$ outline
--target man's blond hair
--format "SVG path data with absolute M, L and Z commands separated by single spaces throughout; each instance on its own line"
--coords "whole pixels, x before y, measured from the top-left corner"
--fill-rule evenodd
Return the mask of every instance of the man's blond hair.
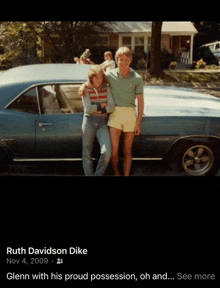
M 127 47 L 121 47 L 116 51 L 115 58 L 116 62 L 118 65 L 118 60 L 119 56 L 123 54 L 127 56 L 128 58 L 129 56 L 132 62 L 132 54 L 129 48 Z

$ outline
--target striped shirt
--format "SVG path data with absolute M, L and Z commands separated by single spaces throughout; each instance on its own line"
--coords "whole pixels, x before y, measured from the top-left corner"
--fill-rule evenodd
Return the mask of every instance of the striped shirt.
M 106 86 L 103 86 L 98 90 L 92 87 L 87 89 L 87 91 L 85 97 L 81 98 L 83 99 L 84 111 L 85 115 L 104 116 L 106 117 L 108 112 L 109 113 L 113 112 L 114 108 L 114 100 L 113 100 L 111 91 L 109 86 L 105 85 Z M 107 103 L 106 110 L 107 113 L 99 114 L 98 111 L 98 107 L 103 103 Z

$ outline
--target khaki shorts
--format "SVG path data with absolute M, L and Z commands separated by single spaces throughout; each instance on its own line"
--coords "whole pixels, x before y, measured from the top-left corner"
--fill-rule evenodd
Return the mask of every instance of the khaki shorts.
M 134 132 L 134 129 L 136 125 L 136 119 L 137 121 L 135 107 L 115 107 L 115 109 L 113 113 L 109 116 L 108 126 L 116 128 L 123 131 L 124 132 Z

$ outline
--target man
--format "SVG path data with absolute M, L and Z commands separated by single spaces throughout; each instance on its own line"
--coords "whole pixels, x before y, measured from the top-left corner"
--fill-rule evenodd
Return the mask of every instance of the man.
M 112 147 L 112 152 L 111 163 L 115 176 L 119 176 L 118 164 L 119 160 L 118 152 L 119 148 L 119 143 L 122 132 L 124 133 L 124 143 L 123 152 L 124 156 L 123 163 L 124 175 L 129 177 L 132 161 L 132 147 L 135 135 L 141 135 L 141 124 L 144 104 L 143 95 L 143 82 L 140 75 L 130 68 L 130 65 L 132 61 L 132 54 L 128 47 L 120 47 L 117 51 L 115 57 L 118 68 L 106 72 L 106 77 L 111 89 L 115 103 L 115 111 L 110 115 L 108 125 L 110 128 L 110 132 Z M 138 104 L 138 114 L 136 117 L 135 104 L 136 97 Z M 80 89 L 79 93 L 81 94 L 85 86 Z

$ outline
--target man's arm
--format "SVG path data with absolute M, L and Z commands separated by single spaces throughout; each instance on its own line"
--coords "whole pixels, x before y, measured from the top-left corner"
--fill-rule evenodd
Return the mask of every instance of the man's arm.
M 78 94 L 82 97 L 86 97 L 85 96 L 87 92 L 88 82 L 86 82 L 80 86 L 78 90 Z
M 138 104 L 138 115 L 136 124 L 135 129 L 134 131 L 135 135 L 140 135 L 141 133 L 141 124 L 144 108 L 144 99 L 143 94 L 141 94 L 137 96 Z

